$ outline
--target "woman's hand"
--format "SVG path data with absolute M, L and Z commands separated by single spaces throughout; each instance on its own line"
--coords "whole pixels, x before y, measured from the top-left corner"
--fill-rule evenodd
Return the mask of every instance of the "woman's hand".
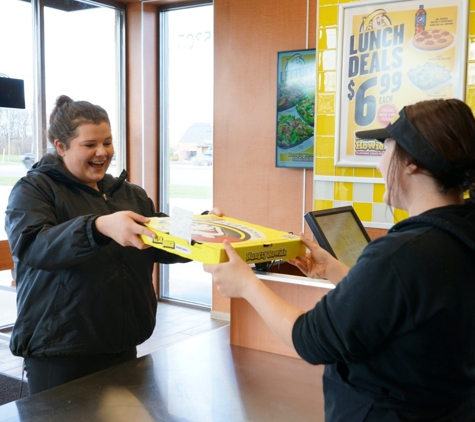
M 332 256 L 329 252 L 322 248 L 316 243 L 307 238 L 301 233 L 300 236 L 301 240 L 307 247 L 310 251 L 304 256 L 300 256 L 288 261 L 291 264 L 295 266 L 306 275 L 311 278 L 325 278 L 336 284 L 348 273 L 349 269 L 346 265 L 342 263 Z
M 222 243 L 230 261 L 214 265 L 208 264 L 204 264 L 203 267 L 204 271 L 210 273 L 219 291 L 223 296 L 236 298 L 245 297 L 246 292 L 248 287 L 253 283 L 259 282 L 252 270 L 239 256 L 229 242 L 226 240 Z
M 228 241 L 224 241 L 223 245 L 230 261 L 214 265 L 206 264 L 203 267 L 205 271 L 212 274 L 213 280 L 221 294 L 226 297 L 239 298 L 246 299 L 256 310 L 273 332 L 286 344 L 290 347 L 294 348 L 292 340 L 292 328 L 297 318 L 305 312 L 286 302 L 266 286 L 262 281 L 258 279 L 250 267 L 242 260 Z
M 213 209 L 209 211 L 209 214 L 213 214 L 218 216 L 221 217 L 225 215 L 223 211 L 219 208 L 215 207 Z
M 150 218 L 141 215 L 131 211 L 120 211 L 112 214 L 98 217 L 95 221 L 96 229 L 101 233 L 111 238 L 122 246 L 132 246 L 141 249 L 145 249 L 151 246 L 144 244 L 139 235 L 145 235 L 152 238 L 156 237 L 154 233 L 142 224 L 150 222 Z

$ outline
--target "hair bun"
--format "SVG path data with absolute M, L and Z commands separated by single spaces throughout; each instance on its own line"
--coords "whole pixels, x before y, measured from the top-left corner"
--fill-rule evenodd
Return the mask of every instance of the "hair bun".
M 56 102 L 56 107 L 59 108 L 65 104 L 70 103 L 74 102 L 73 101 L 71 98 L 65 95 L 60 95 L 62 96 L 57 97 Z

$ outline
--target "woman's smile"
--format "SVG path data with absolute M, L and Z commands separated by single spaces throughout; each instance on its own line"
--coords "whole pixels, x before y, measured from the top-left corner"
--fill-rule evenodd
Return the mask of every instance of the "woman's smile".
M 97 190 L 98 190 L 98 183 L 104 176 L 112 160 L 114 153 L 111 131 L 109 124 L 105 122 L 98 124 L 87 123 L 78 127 L 78 136 L 71 141 L 68 149 L 58 140 L 54 141 L 58 151 L 58 153 L 62 156 L 65 167 L 81 182 Z

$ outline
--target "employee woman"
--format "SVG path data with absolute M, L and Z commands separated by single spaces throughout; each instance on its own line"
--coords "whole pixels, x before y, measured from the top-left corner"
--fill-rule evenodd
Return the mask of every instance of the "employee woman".
M 384 141 L 385 151 L 378 166 L 386 185 L 385 202 L 389 205 L 407 211 L 411 217 L 394 225 L 386 235 L 371 242 L 350 270 L 313 242 L 301 236 L 309 250 L 308 254 L 290 261 L 310 277 L 326 278 L 338 285 L 306 313 L 287 303 L 270 291 L 238 256 L 229 243 L 224 244 L 230 262 L 205 266 L 222 294 L 229 297 L 242 297 L 249 301 L 275 333 L 304 359 L 312 364 L 325 364 L 324 385 L 326 420 L 331 421 L 432 421 L 475 421 L 475 202 L 463 200 L 467 188 L 474 199 L 475 165 L 475 121 L 471 109 L 460 100 L 450 99 L 424 101 L 403 108 L 394 122 L 384 129 L 357 133 L 358 138 Z

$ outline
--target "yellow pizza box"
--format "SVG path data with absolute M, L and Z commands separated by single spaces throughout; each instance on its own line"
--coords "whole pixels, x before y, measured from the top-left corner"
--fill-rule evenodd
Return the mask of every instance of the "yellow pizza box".
M 207 215 L 193 215 L 191 227 L 191 244 L 186 240 L 169 234 L 172 217 L 152 217 L 149 223 L 144 224 L 158 236 L 154 239 L 141 235 L 142 240 L 147 244 L 187 258 L 207 264 L 215 264 L 228 261 L 227 255 L 222 244 L 225 239 L 230 242 L 240 257 L 248 264 L 253 264 L 281 260 L 285 261 L 306 253 L 306 248 L 299 237 L 287 232 L 278 231 L 227 217 L 219 217 L 212 214 Z

